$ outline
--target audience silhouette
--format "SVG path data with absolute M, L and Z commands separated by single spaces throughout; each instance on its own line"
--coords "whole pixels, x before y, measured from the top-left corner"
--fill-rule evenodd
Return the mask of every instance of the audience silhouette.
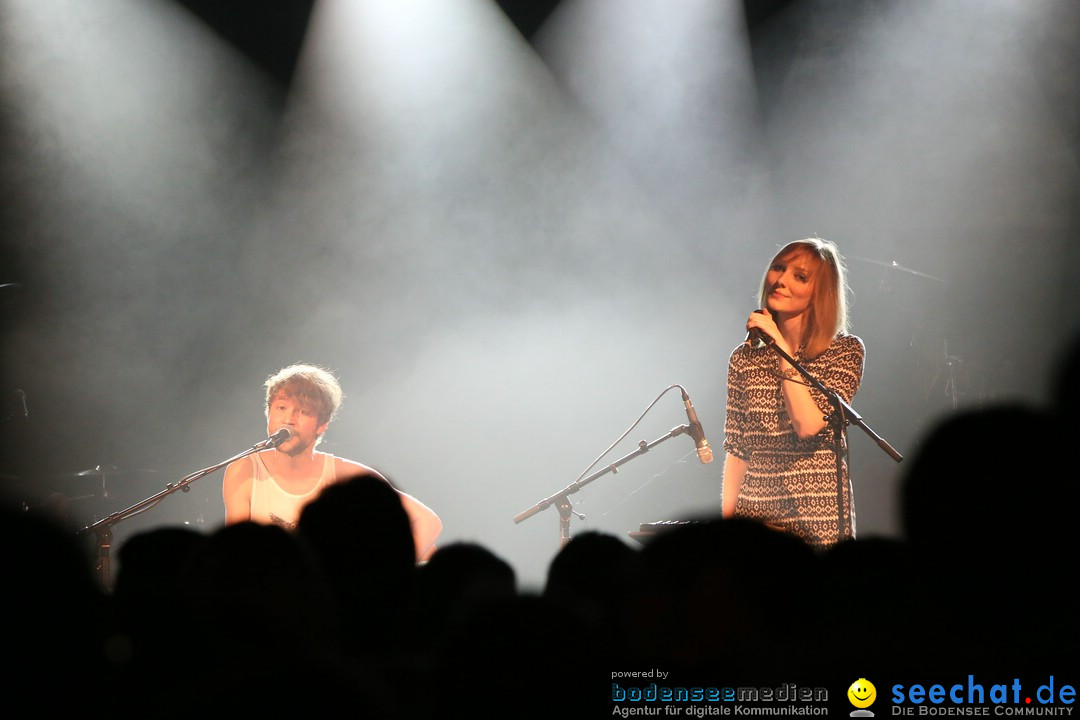
M 107 601 L 92 570 L 89 551 L 79 543 L 68 527 L 53 516 L 33 511 L 28 512 L 5 502 L 0 509 L 4 526 L 18 541 L 10 552 L 6 583 L 6 619 L 3 647 L 6 661 L 0 686 L 9 702 L 21 697 L 24 707 L 33 703 L 41 714 L 66 714 L 70 711 L 94 715 L 99 702 L 111 695 L 111 676 L 109 668 L 109 617 Z

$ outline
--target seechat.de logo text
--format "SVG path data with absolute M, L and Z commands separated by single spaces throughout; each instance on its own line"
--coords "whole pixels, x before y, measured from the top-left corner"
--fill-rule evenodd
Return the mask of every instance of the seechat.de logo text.
M 1064 683 L 1052 676 L 1040 683 L 1022 683 L 1017 677 L 1002 683 L 986 683 L 969 674 L 965 681 L 948 684 L 894 684 L 891 688 L 892 716 L 1061 716 L 1068 717 L 1073 714 L 1076 693 L 1074 685 Z

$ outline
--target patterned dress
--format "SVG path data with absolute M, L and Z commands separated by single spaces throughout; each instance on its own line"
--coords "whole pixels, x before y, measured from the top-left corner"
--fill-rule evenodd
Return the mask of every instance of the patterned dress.
M 735 515 L 761 521 L 799 537 L 812 546 L 825 547 L 839 540 L 835 439 L 832 427 L 829 423 L 815 436 L 801 440 L 795 433 L 784 404 L 781 388 L 781 382 L 806 382 L 797 372 L 791 380 L 783 380 L 777 369 L 777 355 L 769 348 L 740 345 L 730 355 L 724 449 L 748 464 L 735 509 Z M 865 351 L 862 341 L 854 335 L 840 334 L 823 354 L 809 361 L 796 360 L 818 381 L 850 403 L 860 384 Z M 855 513 L 846 457 L 846 437 L 842 454 L 842 510 L 846 537 L 855 537 Z M 831 404 L 823 394 L 811 387 L 811 396 L 825 416 L 832 412 Z

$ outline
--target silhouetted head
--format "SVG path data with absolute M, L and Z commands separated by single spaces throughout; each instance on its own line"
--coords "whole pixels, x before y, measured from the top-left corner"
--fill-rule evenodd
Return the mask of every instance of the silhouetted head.
M 516 592 L 516 574 L 511 565 L 487 548 L 475 543 L 458 542 L 441 547 L 433 554 L 429 561 L 418 569 L 417 582 L 417 620 L 426 630 L 429 639 L 436 634 L 442 634 L 449 626 L 462 623 L 473 613 L 482 612 L 484 607 L 493 601 L 514 596 Z
M 328 485 L 316 499 L 304 507 L 297 528 L 325 560 L 357 563 L 376 562 L 381 565 L 395 564 L 411 568 L 415 563 L 415 552 L 410 520 L 397 491 L 382 479 L 368 475 L 360 475 Z
M 414 543 L 410 521 L 398 494 L 387 482 L 373 476 L 359 476 L 330 485 L 302 510 L 297 530 L 314 551 L 327 576 L 337 604 L 345 641 L 351 650 L 364 653 L 408 647 L 403 641 L 408 634 L 407 615 L 414 601 L 416 563 Z
M 619 623 L 623 621 L 622 613 L 629 595 L 637 590 L 641 579 L 641 564 L 640 551 L 614 535 L 598 532 L 585 532 L 574 537 L 559 551 L 550 564 L 543 593 L 551 601 L 574 608 L 588 616 Z
M 974 553 L 971 560 L 1028 547 L 1059 527 L 1068 526 L 1060 512 L 1075 495 L 1074 484 L 1064 472 L 1064 440 L 1059 425 L 1043 410 L 1019 404 L 1006 404 L 993 407 L 963 411 L 944 418 L 931 430 L 908 465 L 901 483 L 901 507 L 905 534 L 918 550 L 936 552 L 942 561 L 950 549 Z
M 797 538 L 744 518 L 700 520 L 668 530 L 651 539 L 641 552 L 646 576 L 634 625 L 645 654 L 683 664 L 711 664 L 737 661 L 740 670 L 778 668 L 780 662 L 797 663 L 806 651 L 805 634 L 811 633 L 818 615 L 817 556 L 809 546 Z

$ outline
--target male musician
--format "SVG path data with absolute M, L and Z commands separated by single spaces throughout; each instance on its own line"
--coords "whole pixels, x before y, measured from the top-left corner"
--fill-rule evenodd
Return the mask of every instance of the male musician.
M 295 530 L 302 510 L 329 484 L 357 476 L 373 476 L 389 483 L 381 474 L 366 465 L 315 450 L 341 404 L 342 390 L 335 376 L 327 370 L 313 365 L 299 364 L 286 367 L 266 380 L 266 412 L 268 437 L 286 427 L 292 435 L 276 447 L 258 452 L 235 461 L 226 468 L 223 485 L 227 524 L 248 521 L 279 525 L 289 530 Z M 429 508 L 408 494 L 398 491 L 404 508 L 410 518 L 418 560 L 426 559 L 434 549 L 435 541 L 442 529 L 441 519 Z

